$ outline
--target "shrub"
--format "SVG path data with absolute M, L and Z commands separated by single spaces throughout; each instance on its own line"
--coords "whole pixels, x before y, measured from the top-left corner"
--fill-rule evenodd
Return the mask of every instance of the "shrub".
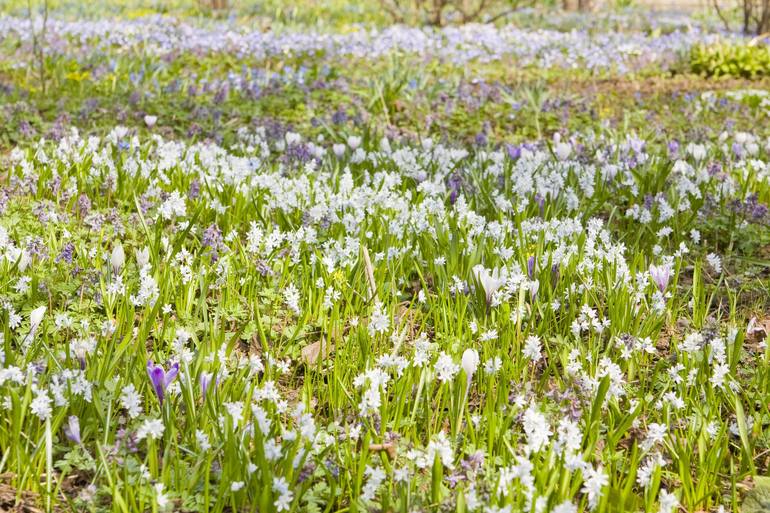
M 693 72 L 709 76 L 726 76 L 748 78 L 753 79 L 770 75 L 770 47 L 765 45 L 735 44 L 722 43 L 714 45 L 700 45 L 693 48 L 690 55 L 690 67 Z

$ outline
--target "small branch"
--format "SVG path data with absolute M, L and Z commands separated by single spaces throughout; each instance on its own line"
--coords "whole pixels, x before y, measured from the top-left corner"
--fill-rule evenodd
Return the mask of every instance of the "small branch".
M 723 13 L 719 5 L 720 0 L 712 0 L 713 6 L 717 15 L 725 26 L 725 30 L 729 32 L 731 31 L 729 20 Z

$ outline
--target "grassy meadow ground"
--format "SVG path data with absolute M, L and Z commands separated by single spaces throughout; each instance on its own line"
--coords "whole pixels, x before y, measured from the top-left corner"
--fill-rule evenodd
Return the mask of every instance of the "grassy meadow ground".
M 26 2 L 10 0 L 0 14 L 0 510 L 76 512 L 458 512 L 767 512 L 770 496 L 770 167 L 770 51 L 765 41 L 726 31 L 709 16 L 619 8 L 585 16 L 532 8 L 483 24 L 433 28 L 393 25 L 375 3 L 344 0 L 239 2 L 227 13 L 208 13 L 193 1 L 51 2 L 45 30 L 38 1 L 31 23 Z

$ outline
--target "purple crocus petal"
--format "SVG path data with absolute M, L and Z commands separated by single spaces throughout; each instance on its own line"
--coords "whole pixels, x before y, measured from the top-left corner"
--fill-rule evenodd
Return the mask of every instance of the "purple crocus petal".
M 147 368 L 148 375 L 151 381 L 154 390 L 161 404 L 163 403 L 165 384 L 165 373 L 163 369 L 160 365 L 155 365 L 152 361 L 148 361 Z
M 527 264 L 527 268 L 528 276 L 531 280 L 533 276 L 535 271 L 536 260 L 534 256 L 530 256 L 528 259 Z
M 205 399 L 208 389 L 212 381 L 213 374 L 207 372 L 203 372 L 200 376 L 199 380 L 203 398 Z
M 164 390 L 171 384 L 178 374 L 179 370 L 179 362 L 173 364 L 169 370 L 165 375 L 164 382 L 163 380 L 164 386 Z
M 667 287 L 668 284 L 671 277 L 672 271 L 670 265 L 666 264 L 660 266 L 656 266 L 651 264 L 649 270 L 651 276 L 653 280 L 657 286 L 660 292 L 663 293 Z

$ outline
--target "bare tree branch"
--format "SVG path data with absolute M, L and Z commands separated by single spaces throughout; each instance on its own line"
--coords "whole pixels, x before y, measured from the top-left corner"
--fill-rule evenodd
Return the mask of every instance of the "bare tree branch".
M 719 5 L 720 0 L 712 0 L 713 7 L 717 15 L 725 26 L 725 30 L 731 31 L 729 20 L 724 14 L 721 9 Z

